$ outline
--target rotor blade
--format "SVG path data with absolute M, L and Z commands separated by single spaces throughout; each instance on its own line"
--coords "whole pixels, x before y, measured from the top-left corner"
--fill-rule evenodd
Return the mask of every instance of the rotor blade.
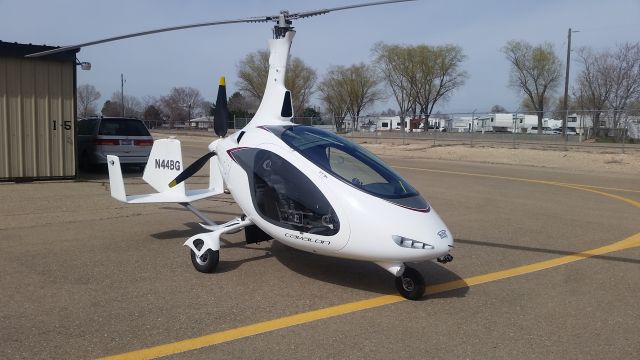
M 287 19 L 298 19 L 320 15 L 335 11 L 364 7 L 394 3 L 413 1 L 417 0 L 387 0 L 339 7 L 294 13 L 289 13 L 285 11 L 277 15 L 262 16 L 231 20 L 226 20 L 185 25 L 164 28 L 122 35 L 103 39 L 74 45 L 61 47 L 50 50 L 27 55 L 25 57 L 38 57 L 78 49 L 82 47 L 104 43 L 135 37 L 143 36 L 158 33 L 200 27 L 240 23 L 257 23 L 261 22 L 278 21 L 282 15 Z
M 326 14 L 330 12 L 350 9 L 364 7 L 380 5 L 395 3 L 413 1 L 418 1 L 416 0 L 388 0 L 386 1 L 381 1 L 359 4 L 345 6 L 326 9 L 321 9 L 313 11 L 308 11 L 289 14 L 288 19 L 294 19 L 303 18 Z
M 273 20 L 271 16 L 264 16 L 262 17 L 256 17 L 241 19 L 201 23 L 178 26 L 163 28 L 152 30 L 128 34 L 112 37 L 80 44 L 62 47 L 50 50 L 27 55 L 25 57 L 38 57 L 71 50 L 78 49 L 82 47 L 120 40 L 129 38 L 136 37 L 158 33 L 192 28 L 227 24 L 242 23 L 252 23 L 265 22 Z
M 207 153 L 198 159 L 181 172 L 176 178 L 169 183 L 169 187 L 172 188 L 192 176 L 204 166 L 210 158 L 216 155 L 214 151 Z
M 225 79 L 223 75 L 220 80 L 216 103 L 214 115 L 214 131 L 218 136 L 223 137 L 226 135 L 228 128 L 228 124 L 230 119 L 230 115 L 227 103 L 226 89 L 225 84 Z

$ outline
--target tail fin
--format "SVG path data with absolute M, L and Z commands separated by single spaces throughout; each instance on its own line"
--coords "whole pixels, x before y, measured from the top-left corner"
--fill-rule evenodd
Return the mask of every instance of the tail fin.
M 107 162 L 109 174 L 111 196 L 116 199 L 122 202 L 127 202 L 126 194 L 119 159 L 117 156 L 111 155 L 107 155 Z
M 175 139 L 161 139 L 155 140 L 142 178 L 158 192 L 172 192 L 185 193 L 185 186 L 182 182 L 171 189 L 168 184 L 183 170 L 184 165 L 182 161 L 181 145 L 179 140 Z

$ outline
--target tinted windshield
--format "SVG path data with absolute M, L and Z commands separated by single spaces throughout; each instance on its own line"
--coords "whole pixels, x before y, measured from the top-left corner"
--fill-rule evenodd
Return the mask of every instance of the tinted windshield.
M 136 119 L 102 119 L 100 126 L 99 135 L 129 136 L 151 136 L 147 129 L 141 121 Z
M 409 197 L 418 195 L 417 191 L 398 174 L 387 165 L 363 148 L 341 137 L 327 131 L 316 128 L 304 126 L 289 126 L 285 127 L 271 127 L 267 129 L 280 136 L 282 140 L 309 160 L 337 178 L 351 185 L 368 193 L 387 199 L 395 199 Z

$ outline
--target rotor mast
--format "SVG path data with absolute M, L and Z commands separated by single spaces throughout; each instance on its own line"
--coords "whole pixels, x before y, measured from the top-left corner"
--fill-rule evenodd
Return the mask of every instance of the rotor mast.
M 284 37 L 288 31 L 292 31 L 294 29 L 292 26 L 292 21 L 288 19 L 290 15 L 289 11 L 281 10 L 278 18 L 277 23 L 273 28 L 273 39 L 279 39 Z
M 255 127 L 265 125 L 282 125 L 291 124 L 291 118 L 294 116 L 291 101 L 291 96 L 285 85 L 286 68 L 292 41 L 296 33 L 291 26 L 291 21 L 284 19 L 289 23 L 282 27 L 279 22 L 273 29 L 273 39 L 269 39 L 269 68 L 267 82 L 262 100 L 256 113 L 252 120 L 247 125 L 247 127 Z

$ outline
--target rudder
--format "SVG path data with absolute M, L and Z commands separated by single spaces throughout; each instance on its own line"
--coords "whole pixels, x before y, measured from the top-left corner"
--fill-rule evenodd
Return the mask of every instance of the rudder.
M 181 183 L 171 189 L 168 184 L 182 172 L 184 166 L 182 161 L 181 144 L 179 140 L 175 139 L 159 139 L 155 140 L 142 178 L 157 191 L 160 192 L 174 191 L 184 193 L 185 189 L 184 183 Z

